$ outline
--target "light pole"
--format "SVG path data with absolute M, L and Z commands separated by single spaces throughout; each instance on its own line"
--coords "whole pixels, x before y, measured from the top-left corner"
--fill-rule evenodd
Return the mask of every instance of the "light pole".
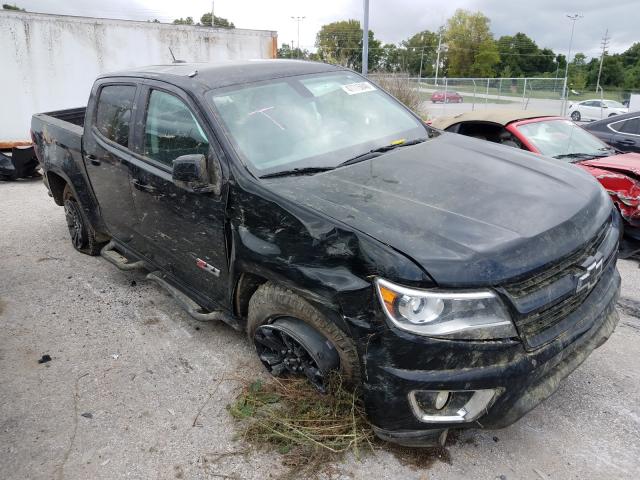
M 572 15 L 566 15 L 572 22 L 570 40 L 567 58 L 566 57 L 565 74 L 563 92 L 562 115 L 566 115 L 566 108 L 568 93 L 568 84 L 567 86 L 568 78 L 568 70 L 571 52 L 573 38 L 575 26 L 575 22 L 579 19 L 583 17 L 583 15 L 577 13 Z
M 421 56 L 419 72 L 419 78 L 418 83 L 420 83 L 422 72 L 423 65 L 424 49 L 424 37 L 422 34 L 420 40 L 423 45 L 421 51 Z
M 435 71 L 435 86 L 437 86 L 438 82 L 438 74 L 440 62 L 440 56 L 442 40 L 442 35 L 443 27 L 441 27 L 439 33 L 439 40 L 437 50 L 437 55 Z
M 369 0 L 364 0 L 363 25 L 363 40 L 362 63 L 362 73 L 365 77 L 368 73 L 368 42 L 369 20 Z
M 305 16 L 291 16 L 291 19 L 293 19 L 297 21 L 297 46 L 298 50 L 297 54 L 297 58 L 299 58 L 300 52 L 300 22 L 306 18 Z

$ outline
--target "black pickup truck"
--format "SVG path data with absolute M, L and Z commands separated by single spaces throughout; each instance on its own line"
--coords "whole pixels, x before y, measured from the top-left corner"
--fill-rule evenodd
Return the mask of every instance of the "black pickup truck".
M 427 445 L 443 441 L 449 428 L 499 428 L 515 421 L 553 393 L 561 381 L 610 336 L 616 325 L 620 278 L 615 265 L 621 223 L 607 194 L 592 177 L 570 165 L 530 158 L 532 154 L 435 130 L 374 83 L 350 70 L 307 61 L 263 61 L 155 66 L 98 77 L 86 108 L 34 115 L 31 127 L 46 183 L 55 202 L 64 208 L 73 246 L 82 253 L 100 254 L 122 269 L 143 268 L 198 320 L 221 320 L 246 333 L 267 369 L 275 375 L 304 375 L 322 392 L 333 369 L 361 393 L 371 422 L 380 437 L 407 445 Z

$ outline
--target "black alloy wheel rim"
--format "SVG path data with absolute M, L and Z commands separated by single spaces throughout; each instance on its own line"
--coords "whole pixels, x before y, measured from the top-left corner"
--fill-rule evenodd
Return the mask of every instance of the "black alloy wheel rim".
M 323 371 L 308 349 L 304 346 L 301 338 L 293 332 L 273 324 L 267 324 L 259 327 L 254 334 L 254 341 L 260 359 L 273 376 L 289 376 L 306 377 L 311 384 L 318 390 L 323 393 L 327 392 L 328 382 L 328 371 Z
M 69 231 L 71 238 L 72 243 L 75 248 L 82 248 L 84 242 L 83 227 L 82 220 L 78 211 L 74 206 L 68 204 L 71 202 L 69 200 L 65 206 L 65 212 L 66 220 Z

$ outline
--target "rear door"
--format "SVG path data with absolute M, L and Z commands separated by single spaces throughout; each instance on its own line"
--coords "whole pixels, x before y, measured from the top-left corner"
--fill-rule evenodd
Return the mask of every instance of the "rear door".
M 220 173 L 220 164 L 214 149 L 214 137 L 204 117 L 192 100 L 179 89 L 161 82 L 148 81 L 142 88 L 144 111 L 140 111 L 137 118 L 136 149 L 139 158 L 132 173 L 133 198 L 139 221 L 137 231 L 145 240 L 146 255 L 167 274 L 180 284 L 203 297 L 208 305 L 224 303 L 228 277 L 227 256 L 224 232 L 226 196 L 222 193 L 192 193 L 176 186 L 172 181 L 172 163 L 181 155 L 200 154 L 207 156 L 209 169 Z
M 581 104 L 580 112 L 584 120 L 597 120 L 601 118 L 601 110 L 599 101 L 586 101 Z
M 613 146 L 623 151 L 636 152 L 640 152 L 640 115 L 637 117 L 631 118 L 609 124 L 609 128 L 614 132 L 612 143 Z
M 118 79 L 110 78 L 95 84 L 87 110 L 87 115 L 92 115 L 86 119 L 83 137 L 83 150 L 87 173 L 98 202 L 102 217 L 112 236 L 126 244 L 134 238 L 137 216 L 133 203 L 130 185 L 130 171 L 132 156 L 131 148 L 133 124 L 138 86 L 132 79 Z

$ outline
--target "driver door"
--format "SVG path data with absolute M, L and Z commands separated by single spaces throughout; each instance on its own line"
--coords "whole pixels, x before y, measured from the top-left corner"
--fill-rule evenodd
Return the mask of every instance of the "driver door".
M 212 145 L 213 135 L 196 106 L 182 91 L 159 82 L 149 81 L 143 88 L 142 96 L 146 99 L 144 112 L 139 112 L 136 138 L 139 157 L 132 172 L 132 194 L 138 217 L 138 230 L 145 243 L 145 254 L 170 277 L 181 285 L 185 286 L 206 300 L 205 305 L 224 303 L 228 274 L 226 245 L 224 235 L 225 209 L 225 195 L 220 193 L 194 193 L 177 186 L 172 179 L 172 166 L 175 159 L 184 155 L 206 155 L 211 182 L 221 182 L 220 174 L 221 170 Z

